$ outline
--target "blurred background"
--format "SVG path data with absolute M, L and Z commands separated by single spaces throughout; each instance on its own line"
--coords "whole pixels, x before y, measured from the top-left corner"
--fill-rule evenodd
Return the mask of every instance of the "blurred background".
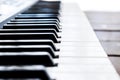
M 84 11 L 95 32 L 98 38 L 107 54 L 109 58 L 119 74 L 120 76 L 120 0 L 72 0 L 74 1 L 70 0 L 62 0 L 65 2 L 77 2 L 82 10 L 83 11 Z

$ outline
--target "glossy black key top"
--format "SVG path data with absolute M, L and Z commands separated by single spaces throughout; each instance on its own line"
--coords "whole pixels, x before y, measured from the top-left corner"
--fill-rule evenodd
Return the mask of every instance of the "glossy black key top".
M 59 34 L 53 29 L 0 29 L 0 33 L 53 33 L 57 38 L 61 38 L 62 37 L 57 35 Z
M 41 14 L 39 13 L 46 14 L 59 14 L 59 12 L 55 10 L 47 9 L 48 10 L 44 9 L 39 9 L 37 10 L 30 10 L 32 11 L 29 10 L 22 13 L 23 14 Z
M 60 2 L 56 1 L 40 1 L 36 4 L 34 5 L 29 9 L 33 8 L 38 7 L 38 6 L 44 8 L 48 8 L 55 9 L 59 10 L 60 8 L 60 3 L 62 2 L 58 1 Z
M 60 29 L 61 29 L 60 26 L 60 24 L 54 21 L 24 21 L 26 22 L 22 21 L 24 22 L 20 21 L 22 22 L 9 22 L 6 24 L 12 24 L 16 25 L 19 24 L 17 25 L 22 24 L 44 24 L 42 25 L 49 24 L 54 24 Z
M 0 46 L 0 52 L 4 52 L 5 53 L 12 52 L 10 53 L 15 52 L 47 52 L 54 58 L 58 58 L 58 54 L 57 56 L 51 47 L 47 45 L 43 45 L 35 46 L 23 45 L 25 46 Z
M 22 24 L 26 24 L 24 23 L 29 24 L 57 24 L 55 25 L 60 26 L 60 24 L 58 22 L 54 21 L 48 21 L 42 20 L 44 21 L 40 20 L 42 21 L 29 21 L 25 20 L 27 21 L 15 21 L 17 22 L 13 21 L 15 22 L 12 21 L 7 23 L 8 24 L 19 24 L 17 23 Z
M 43 65 L 47 67 L 50 67 L 58 65 L 53 62 L 53 58 L 48 54 L 50 53 L 44 52 L 23 52 L 21 53 L 0 53 L 0 66 L 16 66 L 31 65 Z
M 41 14 L 18 14 L 18 16 L 60 16 L 57 14 L 43 14 L 39 13 Z
M 59 12 L 60 10 L 60 8 L 58 7 L 53 6 L 55 5 L 50 6 L 46 6 L 38 5 L 34 5 L 34 6 L 28 9 L 27 11 L 32 10 L 45 10 L 45 9 L 50 11 L 51 10 L 52 11 Z M 58 13 L 54 13 L 56 15 L 60 15 Z M 51 12 L 49 13 L 46 14 L 53 14 Z M 42 14 L 44 13 L 40 13 L 38 14 Z M 23 14 L 25 14 L 24 12 Z M 32 13 L 31 12 L 31 14 L 32 14 Z
M 47 72 L 45 67 L 41 65 L 37 65 L 39 66 L 0 66 L 0 79 L 16 79 L 14 80 L 20 79 L 18 80 L 24 79 L 33 78 L 37 78 L 41 80 L 51 80 L 51 79 L 48 73 Z
M 35 11 L 38 10 L 42 10 L 40 12 L 47 12 L 45 11 L 49 12 L 51 13 L 47 13 L 50 14 L 52 13 L 50 12 L 59 12 L 60 9 L 55 5 L 52 5 L 48 7 L 49 6 L 44 7 L 46 6 L 38 5 L 37 4 L 33 6 L 27 10 L 25 11 L 31 11 L 31 10 Z M 56 7 L 55 8 L 55 6 L 56 6 Z M 42 14 L 43 14 L 44 13 L 42 13 Z
M 52 40 L 0 40 L 0 46 L 12 46 L 13 44 L 13 46 L 26 45 L 32 46 L 37 45 L 47 45 L 51 46 L 54 51 L 60 51 L 60 49 L 56 48 L 56 47 Z
M 7 33 L 9 34 L 5 33 L 1 33 L 0 36 L 0 40 L 27 40 L 32 39 L 30 40 L 34 39 L 38 40 L 42 39 L 51 40 L 55 43 L 59 43 L 61 42 L 57 40 L 56 36 L 52 33 Z
M 54 5 L 52 4 L 59 6 L 61 2 L 62 1 L 56 1 L 52 0 L 54 1 L 40 1 L 36 4 L 42 4 L 46 5 L 44 4 L 49 5 Z
M 56 16 L 26 16 L 18 15 L 20 16 L 16 16 L 15 19 L 58 19 L 58 20 L 60 19 Z
M 61 22 L 56 19 L 12 19 L 9 21 L 14 22 L 31 22 L 35 21 L 33 22 L 42 21 L 54 21 L 58 23 Z
M 60 17 L 56 14 L 20 14 L 18 15 L 16 16 L 18 17 Z
M 52 4 L 54 3 L 50 4 L 52 3 L 46 3 L 40 2 L 34 5 L 30 8 L 28 9 L 41 8 L 47 8 L 51 9 L 60 10 L 60 4 L 54 4 L 56 3 Z
M 58 26 L 54 24 L 6 24 L 8 25 L 4 25 L 3 28 L 4 29 L 54 29 L 58 32 L 61 32 Z

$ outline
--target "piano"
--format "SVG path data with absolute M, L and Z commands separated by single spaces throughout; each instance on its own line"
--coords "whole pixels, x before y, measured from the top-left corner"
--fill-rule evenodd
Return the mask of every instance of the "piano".
M 53 1 L 31 0 L 1 0 L 0 3 L 0 80 L 120 80 L 120 78 L 112 64 L 108 58 L 100 43 L 95 34 L 85 15 L 80 9 L 77 3 L 65 3 L 61 1 Z

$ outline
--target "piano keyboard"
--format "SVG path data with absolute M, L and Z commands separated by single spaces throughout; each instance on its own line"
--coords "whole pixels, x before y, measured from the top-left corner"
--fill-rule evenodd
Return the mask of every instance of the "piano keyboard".
M 85 16 L 76 4 L 66 3 L 62 3 L 59 1 L 34 1 L 35 4 L 30 7 L 26 10 L 25 11 L 23 10 L 19 12 L 22 12 L 18 14 L 5 23 L 0 30 L 0 80 L 120 80 L 120 79 L 118 75 L 101 46 L 96 36 L 87 20 Z

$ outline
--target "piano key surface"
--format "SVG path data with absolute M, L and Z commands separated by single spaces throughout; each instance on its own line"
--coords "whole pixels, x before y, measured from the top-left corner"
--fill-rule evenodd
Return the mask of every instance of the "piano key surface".
M 60 55 L 60 59 L 58 61 L 59 63 L 57 68 L 47 68 L 47 69 L 51 76 L 56 78 L 58 80 L 67 80 L 65 79 L 72 80 L 118 80 L 120 79 L 113 66 L 109 60 L 101 45 L 94 32 L 92 28 L 88 22 L 84 14 L 80 11 L 79 7 L 75 4 L 63 3 L 62 6 L 62 15 L 61 19 L 62 29 L 62 37 L 60 47 L 61 51 L 59 57 Z M 80 12 L 77 11 L 79 10 Z
M 4 51 L 3 53 L 1 50 L 1 56 L 5 56 L 9 55 L 13 56 L 15 55 L 19 56 L 20 55 L 25 56 L 23 55 L 29 56 L 33 55 L 34 56 L 38 55 L 38 56 L 42 55 L 40 51 L 47 53 L 51 53 L 52 58 L 53 58 L 53 62 L 58 63 L 58 66 L 51 67 L 44 65 L 47 67 L 42 67 L 42 69 L 39 65 L 35 66 L 25 66 L 25 71 L 28 70 L 38 70 L 34 73 L 37 75 L 32 75 L 32 71 L 30 75 L 27 75 L 28 73 L 27 71 L 25 77 L 30 76 L 32 77 L 31 78 L 39 76 L 39 73 L 42 74 L 46 74 L 48 73 L 49 75 L 40 76 L 42 80 L 49 80 L 53 79 L 60 80 L 67 80 L 65 79 L 72 80 L 118 80 L 120 79 L 114 68 L 108 58 L 94 32 L 83 12 L 81 11 L 77 5 L 78 4 L 74 4 L 62 3 L 61 5 L 61 9 L 63 10 L 56 10 L 60 8 L 60 6 L 55 4 L 59 4 L 61 2 L 48 2 L 40 1 L 42 2 L 38 4 L 33 6 L 25 12 L 24 12 L 16 17 L 18 19 L 12 19 L 11 21 L 16 23 L 9 23 L 5 25 L 4 24 L 3 30 L 11 29 L 12 30 L 22 30 L 34 28 L 35 29 L 43 29 L 43 27 L 40 27 L 46 25 L 47 30 L 48 29 L 53 29 L 58 33 L 60 29 L 58 25 L 54 24 L 55 26 L 52 25 L 52 28 L 50 28 L 50 24 L 35 24 L 34 21 L 54 21 L 58 23 L 60 22 L 62 30 L 61 36 L 61 43 L 58 43 L 51 38 L 50 35 L 51 34 L 51 36 L 55 36 L 55 34 L 54 33 L 33 33 L 34 32 L 26 33 L 12 33 L 14 32 L 8 33 L 1 33 L 0 36 L 0 42 L 4 41 L 4 43 L 7 42 L 11 42 L 11 43 L 15 42 L 18 44 L 17 42 L 27 42 L 31 41 L 36 42 L 44 40 L 52 41 L 60 50 L 59 52 L 54 51 L 50 45 L 42 44 L 44 45 L 16 45 L 18 46 L 12 45 L 0 45 L 0 49 Z M 11 77 L 15 77 L 14 74 L 14 69 L 18 71 L 17 76 L 19 78 L 19 74 L 24 77 L 19 71 L 17 70 L 23 70 L 23 67 L 19 66 L 11 66 L 7 68 L 5 66 L 2 68 L 0 68 L 0 71 L 6 71 L 10 69 L 12 70 L 13 68 L 13 74 L 11 71 Z M 57 18 L 51 18 L 47 19 L 45 15 L 46 15 L 50 13 L 55 15 L 59 13 L 60 13 L 59 19 Z M 59 54 L 59 58 L 54 58 L 52 53 L 56 54 L 55 55 Z M 35 37 L 31 40 L 32 36 L 36 36 L 40 38 L 36 40 Z M 15 52 L 8 52 L 9 49 L 11 49 Z M 44 17 L 40 17 L 43 13 L 45 14 Z M 27 16 L 27 18 L 23 18 L 26 16 L 22 16 L 22 14 Z M 38 11 L 39 7 L 43 7 L 39 9 L 42 11 Z M 33 22 L 32 24 L 26 23 L 28 22 Z M 34 16 L 37 15 L 36 17 L 31 17 L 29 16 Z M 59 38 L 55 37 L 56 41 Z M 34 11 L 35 12 L 37 13 L 33 15 Z M 21 48 L 23 52 L 18 53 L 21 51 Z M 44 38 L 45 34 L 46 34 L 46 38 Z M 20 50 L 18 52 L 16 50 Z M 29 50 L 30 52 L 26 52 Z M 22 24 L 20 23 L 25 22 Z M 39 28 L 36 27 L 40 26 L 39 27 Z M 26 14 L 31 14 L 29 15 Z M 39 17 L 41 18 L 40 20 Z M 35 53 L 33 54 L 30 53 Z

